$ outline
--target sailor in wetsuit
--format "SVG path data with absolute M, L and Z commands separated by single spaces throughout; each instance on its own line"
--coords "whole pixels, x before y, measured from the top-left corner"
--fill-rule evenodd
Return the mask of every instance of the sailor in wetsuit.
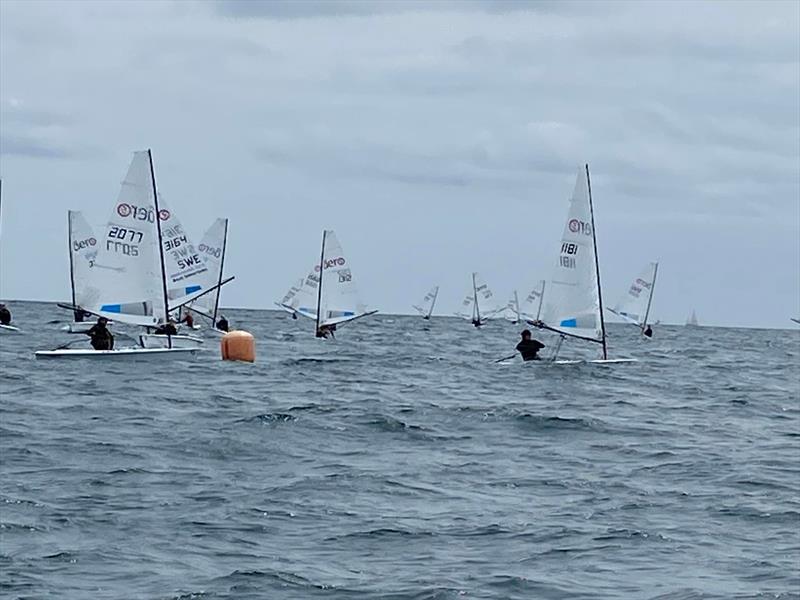
M 5 325 L 10 325 L 12 317 L 11 313 L 4 303 L 0 303 L 0 324 Z
M 223 314 L 220 319 L 217 321 L 216 325 L 216 329 L 220 330 L 221 331 L 228 332 L 229 330 L 229 324 L 225 316 Z
M 327 339 L 329 337 L 335 340 L 335 335 L 334 333 L 336 329 L 336 324 L 330 325 L 324 325 L 320 326 L 316 333 L 316 337 L 321 338 Z
M 545 345 L 537 340 L 533 340 L 531 337 L 531 332 L 526 329 L 520 333 L 522 339 L 515 348 L 521 355 L 524 361 L 536 360 L 540 360 L 538 353 L 539 350 L 545 347 Z
M 177 335 L 178 333 L 176 326 L 173 320 L 169 319 L 170 320 L 166 323 L 155 329 L 154 334 L 159 335 L 166 335 L 170 336 Z
M 480 328 L 482 325 L 481 321 L 478 319 L 473 319 L 472 322 L 473 326 L 477 328 Z
M 643 336 L 644 335 L 649 338 L 651 338 L 653 336 L 653 332 L 651 326 L 648 324 L 646 328 L 643 332 Z
M 84 333 L 91 338 L 90 343 L 95 350 L 113 350 L 114 342 L 114 337 L 107 327 L 108 320 L 104 317 L 99 317 L 97 323 Z

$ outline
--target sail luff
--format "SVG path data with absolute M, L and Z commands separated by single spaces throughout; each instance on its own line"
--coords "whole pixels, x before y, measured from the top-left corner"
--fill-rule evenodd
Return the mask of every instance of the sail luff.
M 650 292 L 645 313 L 644 318 L 641 325 L 642 330 L 646 329 L 648 322 L 651 306 L 653 296 L 657 277 L 659 262 L 654 262 L 653 278 L 651 283 Z
M 169 302 L 167 286 L 167 279 L 161 225 L 161 216 L 158 201 L 158 196 L 151 149 L 147 149 L 151 179 L 152 183 L 153 199 L 155 210 L 155 217 L 154 219 L 156 226 L 161 273 L 161 278 L 164 308 L 164 320 L 166 321 L 169 317 Z M 169 344 L 171 348 L 171 339 Z
M 324 230 L 323 233 L 321 253 L 320 257 L 319 272 L 318 294 L 316 312 L 316 332 L 319 332 L 321 318 L 322 306 L 322 297 L 323 287 L 324 271 L 325 245 L 327 230 Z
M 588 163 L 585 165 L 588 193 L 590 214 L 594 255 L 597 288 L 599 307 L 599 314 L 601 326 L 601 334 L 603 353 L 603 359 L 607 360 L 607 345 L 602 296 L 602 289 L 600 275 L 599 262 L 597 248 L 596 233 L 591 186 Z

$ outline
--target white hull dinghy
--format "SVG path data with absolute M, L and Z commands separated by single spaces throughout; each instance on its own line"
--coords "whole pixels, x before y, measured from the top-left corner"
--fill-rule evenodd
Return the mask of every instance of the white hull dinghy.
M 636 362 L 635 359 L 609 359 L 602 298 L 595 226 L 588 164 L 579 171 L 570 204 L 560 246 L 558 259 L 544 293 L 540 319 L 529 321 L 531 325 L 556 333 L 559 337 L 549 361 L 558 364 L 614 364 Z M 596 360 L 558 360 L 558 353 L 566 338 L 599 344 L 602 349 L 601 358 Z
M 432 288 L 424 297 L 420 305 L 413 305 L 413 307 L 420 315 L 425 320 L 430 320 L 438 297 L 439 289 L 438 285 Z
M 0 333 L 9 334 L 13 334 L 22 333 L 22 330 L 12 325 L 6 325 L 0 324 Z
M 471 273 L 472 284 L 472 288 L 471 292 L 467 294 L 462 302 L 462 307 L 460 312 L 455 313 L 455 315 L 462 318 L 470 321 L 476 327 L 481 327 L 505 308 L 494 307 L 487 310 L 485 304 L 493 298 L 493 293 L 489 287 L 481 278 L 477 272 Z
M 34 356 L 38 359 L 88 358 L 109 360 L 115 358 L 162 359 L 166 356 L 174 357 L 179 356 L 187 357 L 193 355 L 197 352 L 198 348 L 123 348 L 111 350 L 77 349 L 66 348 L 46 351 L 36 351 Z
M 142 334 L 138 337 L 142 348 L 149 349 L 167 348 L 180 349 L 191 348 L 198 349 L 204 344 L 204 340 L 195 336 L 183 335 L 173 335 L 171 336 L 159 334 Z

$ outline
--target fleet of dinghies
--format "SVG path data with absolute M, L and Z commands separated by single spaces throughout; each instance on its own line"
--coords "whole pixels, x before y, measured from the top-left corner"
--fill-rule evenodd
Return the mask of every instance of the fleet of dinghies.
M 229 220 L 220 218 L 213 222 L 196 247 L 176 214 L 158 192 L 151 151 L 135 152 L 106 226 L 95 230 L 81 211 L 68 211 L 70 303 L 58 305 L 71 311 L 74 319 L 62 329 L 71 333 L 86 333 L 101 316 L 118 326 L 139 328 L 130 345 L 108 350 L 74 349 L 70 343 L 53 350 L 35 352 L 38 358 L 176 356 L 194 353 L 203 343 L 203 337 L 159 330 L 168 322 L 181 321 L 191 312 L 208 323 L 204 331 L 224 335 L 216 326 L 220 318 L 220 295 L 223 286 L 234 278 L 224 274 Z M 633 362 L 632 358 L 609 358 L 589 166 L 585 165 L 578 172 L 552 274 L 532 288 L 522 301 L 515 289 L 506 305 L 498 306 L 491 288 L 476 271 L 470 274 L 470 288 L 456 314 L 478 328 L 499 317 L 516 324 L 524 322 L 557 336 L 548 360 L 556 364 Z M 330 337 L 339 326 L 377 313 L 362 301 L 351 265 L 334 230 L 324 230 L 319 258 L 302 278 L 297 280 L 276 305 L 296 319 L 313 320 L 315 337 Z M 644 333 L 649 327 L 659 262 L 647 263 L 614 306 L 604 308 L 627 323 L 634 324 Z M 599 348 L 599 359 L 558 359 L 566 340 Z M 425 320 L 431 320 L 440 292 L 437 284 L 412 308 Z M 698 326 L 696 313 L 692 311 L 686 326 Z M 0 331 L 20 331 L 10 324 L 0 324 Z
M 97 240 L 80 213 L 69 213 L 70 260 L 73 303 L 65 306 L 81 319 L 87 315 L 105 318 L 118 324 L 139 327 L 142 331 L 132 346 L 103 350 L 71 349 L 70 344 L 53 350 L 36 352 L 37 358 L 66 358 L 86 356 L 98 357 L 159 355 L 170 356 L 196 352 L 204 340 L 195 336 L 158 334 L 153 330 L 165 324 L 184 307 L 212 292 L 231 279 L 216 281 L 210 278 L 211 271 L 190 240 L 177 217 L 158 194 L 151 151 L 135 152 L 101 240 Z

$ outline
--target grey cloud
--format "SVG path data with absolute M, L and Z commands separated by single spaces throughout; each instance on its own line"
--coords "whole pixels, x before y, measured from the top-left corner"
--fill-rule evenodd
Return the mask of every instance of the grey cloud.
M 10 156 L 29 158 L 63 159 L 76 158 L 77 154 L 67 149 L 40 139 L 23 136 L 10 136 L 3 134 L 0 138 L 0 154 Z
M 464 12 L 475 11 L 498 14 L 515 11 L 534 12 L 557 12 L 578 10 L 582 7 L 589 7 L 594 3 L 588 2 L 560 2 L 553 0 L 410 0 L 382 0 L 378 1 L 360 0 L 216 0 L 215 7 L 218 14 L 229 17 L 240 18 L 294 19 L 303 18 L 385 15 L 414 12 Z

